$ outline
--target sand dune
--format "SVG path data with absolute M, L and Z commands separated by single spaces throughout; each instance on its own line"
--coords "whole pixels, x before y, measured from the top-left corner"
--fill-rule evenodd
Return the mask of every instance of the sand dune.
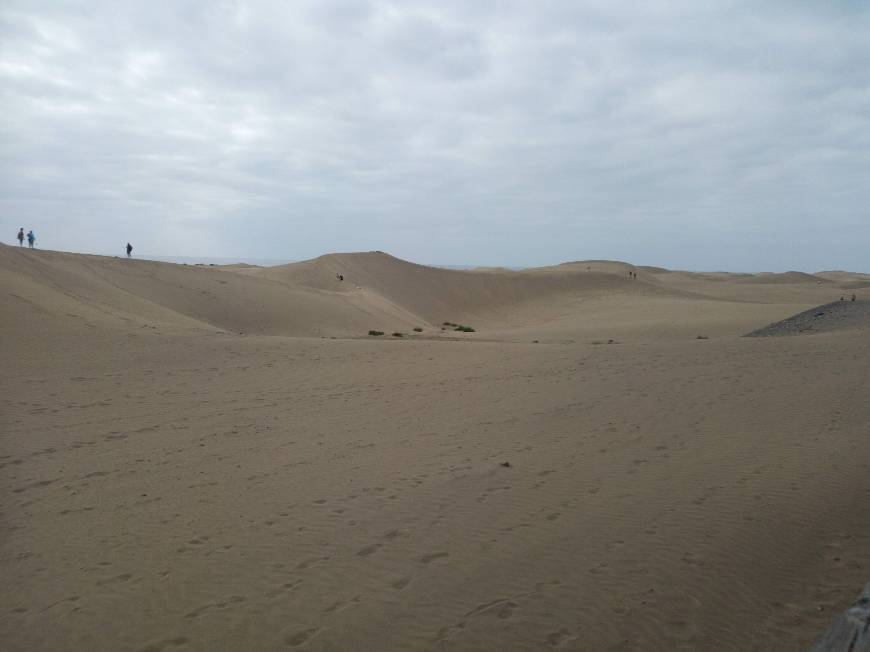
M 627 262 L 591 261 L 522 272 L 445 270 L 415 265 L 381 253 L 339 254 L 277 268 L 211 268 L 0 247 L 0 484 L 1 646 L 5 650 L 678 650 L 805 650 L 862 587 L 870 567 L 870 520 L 864 517 L 870 492 L 870 407 L 864 396 L 870 377 L 870 325 L 855 319 L 844 330 L 777 338 L 743 338 L 749 331 L 839 298 L 841 284 L 860 282 L 862 275 L 824 272 L 829 282 L 747 283 L 745 277 L 644 268 L 630 281 Z M 439 330 L 443 320 L 474 320 L 475 334 Z M 368 328 L 405 331 L 406 338 L 367 338 Z
M 243 267 L 227 269 L 54 252 L 31 252 L 3 246 L 0 253 L 3 310 L 8 319 L 23 309 L 35 315 L 120 327 L 132 324 L 173 329 L 216 330 L 236 333 L 286 335 L 329 335 L 367 332 L 369 328 L 409 327 L 417 324 L 418 318 L 383 300 L 362 298 L 318 290 L 303 284 L 290 285 L 273 281 L 267 276 L 238 273 L 262 269 Z
M 429 335 L 444 321 L 473 321 L 504 333 L 575 319 L 577 312 L 590 312 L 580 327 L 608 314 L 602 306 L 613 305 L 618 312 L 635 305 L 664 318 L 674 315 L 674 306 L 683 305 L 691 313 L 699 300 L 753 302 L 776 308 L 757 312 L 758 325 L 793 312 L 796 306 L 828 302 L 836 291 L 819 288 L 807 281 L 816 277 L 797 273 L 777 275 L 732 275 L 640 270 L 637 281 L 627 277 L 632 265 L 615 261 L 579 261 L 556 266 L 518 271 L 451 270 L 417 265 L 380 252 L 333 254 L 295 264 L 266 268 L 241 264 L 217 267 L 197 266 L 53 252 L 32 252 L 0 246 L 0 269 L 3 273 L 5 315 L 21 311 L 119 327 L 135 324 L 150 327 L 214 330 L 247 334 L 354 336 L 376 329 L 406 330 L 423 325 Z M 838 289 L 856 282 L 856 276 L 841 275 L 835 280 L 822 279 L 825 285 L 836 284 Z M 767 291 L 744 289 L 743 285 L 756 282 L 774 287 Z M 617 321 L 620 329 L 634 321 L 628 314 Z M 682 324 L 692 320 L 689 314 L 679 316 Z
M 404 261 L 381 252 L 348 254 L 331 254 L 309 261 L 255 271 L 256 275 L 294 285 L 339 292 L 351 292 L 361 289 L 371 296 L 380 296 L 431 324 L 488 317 L 522 309 L 529 304 L 564 296 L 600 296 L 606 293 L 640 294 L 644 291 L 641 285 L 628 279 L 627 275 L 613 273 L 612 268 L 587 271 L 585 263 L 572 263 L 565 266 L 518 271 L 467 271 L 428 267 Z M 658 294 L 678 293 L 658 288 L 645 287 L 646 291 Z M 342 274 L 345 280 L 340 282 L 335 275 Z M 615 264 L 620 269 L 630 267 L 624 264 Z
M 866 289 L 870 288 L 870 274 L 855 273 L 840 271 L 834 271 L 830 272 L 818 272 L 815 276 L 835 282 L 836 286 L 844 290 L 851 290 Z
M 829 282 L 825 279 L 817 276 L 800 272 L 791 271 L 783 273 L 760 273 L 741 280 L 741 282 L 759 284 L 807 284 Z
M 784 336 L 808 333 L 819 333 L 843 330 L 870 329 L 870 300 L 841 300 L 813 308 L 783 320 L 770 324 L 763 328 L 752 332 L 747 336 Z

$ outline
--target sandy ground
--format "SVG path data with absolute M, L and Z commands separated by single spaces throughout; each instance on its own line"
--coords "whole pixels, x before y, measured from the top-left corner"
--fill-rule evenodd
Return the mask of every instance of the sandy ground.
M 833 333 L 747 339 L 740 335 L 851 291 L 870 299 L 864 275 L 791 276 L 701 275 L 640 268 L 635 282 L 621 263 L 588 262 L 530 272 L 429 270 L 378 254 L 336 256 L 284 268 L 210 269 L 0 247 L 0 363 L 5 371 L 0 389 L 0 606 L 0 647 L 5 650 L 700 650 L 791 650 L 807 648 L 870 577 L 870 325 Z M 471 324 L 477 333 L 440 331 L 442 320 Z M 383 338 L 364 337 L 370 327 L 388 332 Z

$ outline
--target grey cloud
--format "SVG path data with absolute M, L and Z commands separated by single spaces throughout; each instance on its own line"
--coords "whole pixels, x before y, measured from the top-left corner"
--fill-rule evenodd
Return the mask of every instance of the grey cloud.
M 5 2 L 0 12 L 2 233 L 33 225 L 45 247 L 108 252 L 132 238 L 141 252 L 298 259 L 333 250 L 381 249 L 422 262 L 524 265 L 590 257 L 629 258 L 640 263 L 724 269 L 815 269 L 834 266 L 867 269 L 870 240 L 870 37 L 870 12 L 859 3 L 647 2 L 628 6 L 602 1 L 572 2 L 176 2 L 158 8 L 147 2 Z

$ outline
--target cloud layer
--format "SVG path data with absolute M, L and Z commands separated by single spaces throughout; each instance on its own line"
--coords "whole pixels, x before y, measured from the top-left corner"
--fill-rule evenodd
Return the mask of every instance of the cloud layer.
M 130 239 L 141 253 L 294 259 L 332 251 L 382 249 L 420 262 L 531 265 L 585 258 L 615 258 L 674 267 L 715 269 L 870 269 L 870 10 L 865 2 L 728 1 L 585 2 L 364 2 L 325 0 L 306 2 L 124 2 L 6 0 L 0 9 L 0 147 L 0 226 L 10 242 L 18 227 L 35 228 L 44 247 L 112 253 Z

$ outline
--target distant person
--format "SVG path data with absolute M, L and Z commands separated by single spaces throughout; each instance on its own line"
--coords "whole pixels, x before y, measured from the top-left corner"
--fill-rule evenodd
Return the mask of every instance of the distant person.
M 856 294 L 854 293 L 852 293 L 851 297 L 851 301 L 856 301 Z
M 19 231 L 17 235 L 17 238 L 19 242 L 19 246 L 23 246 L 23 242 L 25 237 L 25 232 L 24 234 L 23 226 Z
M 34 248 L 36 237 L 32 229 L 27 233 L 27 237 L 28 243 L 30 248 Z
M 131 257 L 131 256 L 133 249 L 132 245 L 128 242 L 126 246 L 126 253 L 128 258 Z

